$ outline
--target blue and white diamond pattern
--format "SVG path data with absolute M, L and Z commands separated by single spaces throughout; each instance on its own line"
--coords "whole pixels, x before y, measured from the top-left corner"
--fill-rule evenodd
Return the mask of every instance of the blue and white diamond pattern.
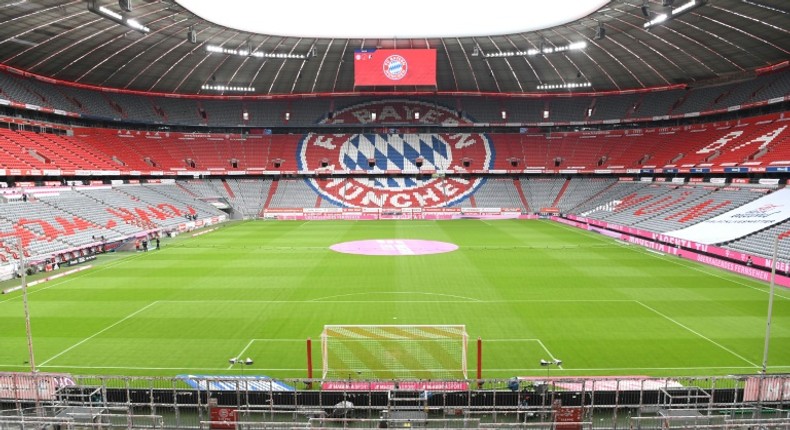
M 390 170 L 395 170 L 407 172 L 412 171 L 416 173 L 421 169 L 415 165 L 415 160 L 419 157 L 423 157 L 423 164 L 422 169 L 433 170 L 447 169 L 452 161 L 452 154 L 448 144 L 433 134 L 359 134 L 352 137 L 343 144 L 339 156 L 340 165 L 347 169 L 354 170 L 370 170 L 378 172 Z M 375 180 L 376 186 L 391 189 L 402 189 L 421 185 L 411 178 L 384 178 Z M 368 167 L 370 158 L 377 160 L 374 168 Z
M 360 134 L 352 137 L 344 144 L 340 152 L 340 164 L 346 168 L 353 170 L 369 170 L 368 161 L 371 157 L 376 159 L 376 171 L 395 170 L 418 171 L 415 161 L 419 156 L 423 158 L 423 169 L 446 169 L 452 161 L 452 155 L 447 144 L 435 135 L 427 134 L 412 134 L 408 135 L 392 134 Z

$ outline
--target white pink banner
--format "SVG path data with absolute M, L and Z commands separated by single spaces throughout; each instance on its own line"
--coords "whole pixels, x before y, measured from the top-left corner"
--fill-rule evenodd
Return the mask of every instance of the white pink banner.
M 534 216 L 524 217 L 518 208 L 410 208 L 398 209 L 376 208 L 364 208 L 360 209 L 348 208 L 341 209 L 335 208 L 278 208 L 265 210 L 263 215 L 264 219 L 289 220 L 375 220 L 379 219 L 400 220 L 423 220 L 480 219 L 492 220 L 501 219 L 534 218 Z
M 37 374 L 18 372 L 0 372 L 0 399 L 29 400 L 55 400 L 55 394 L 58 388 L 62 387 L 75 385 L 73 378 L 70 374 L 62 373 L 35 373 Z
M 550 378 L 552 385 L 570 391 L 627 391 L 658 390 L 668 388 L 680 388 L 684 386 L 678 381 L 673 379 L 653 378 L 646 376 L 635 376 L 631 377 L 610 378 L 604 377 L 586 377 L 582 378 L 576 377 L 569 378 L 565 377 Z M 523 381 L 532 382 L 545 380 L 545 378 L 531 376 L 529 377 L 518 377 L 518 381 Z
M 327 381 L 322 383 L 322 390 L 329 391 L 388 391 L 396 389 L 415 391 L 461 391 L 469 389 L 469 383 L 461 381 L 379 381 L 375 382 L 357 381 Z
M 751 377 L 747 379 L 744 390 L 744 402 L 764 401 L 773 402 L 790 400 L 790 377 L 784 376 L 769 376 L 761 377 Z
M 666 235 L 706 244 L 722 243 L 743 237 L 781 222 L 790 219 L 790 189 L 784 188 L 760 198 L 728 212 L 683 229 L 667 232 Z

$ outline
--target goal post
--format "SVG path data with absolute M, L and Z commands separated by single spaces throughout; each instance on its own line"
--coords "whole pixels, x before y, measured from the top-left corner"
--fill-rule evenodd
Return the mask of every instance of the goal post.
M 322 378 L 329 379 L 467 379 L 467 362 L 468 336 L 464 325 L 325 325 L 321 335 L 322 367 Z

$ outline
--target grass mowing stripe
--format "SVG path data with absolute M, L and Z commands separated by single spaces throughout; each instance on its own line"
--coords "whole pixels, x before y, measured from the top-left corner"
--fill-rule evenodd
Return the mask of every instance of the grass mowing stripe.
M 134 255 L 99 266 L 95 266 L 88 270 L 76 273 L 72 276 L 61 279 L 51 283 L 44 283 L 42 287 L 28 287 L 27 295 L 31 295 L 37 293 L 71 282 L 77 281 L 86 276 L 93 276 L 97 273 L 102 271 L 127 262 L 132 259 L 141 255 Z M 23 296 L 21 292 L 20 293 L 8 298 L 4 300 L 0 300 L 0 304 L 1 304 L 15 300 L 21 300 Z
M 503 220 L 495 221 L 460 220 L 443 222 L 399 221 L 292 223 L 251 222 L 235 224 L 201 237 L 168 239 L 162 252 L 129 254 L 122 261 L 100 255 L 100 265 L 68 283 L 66 288 L 35 289 L 30 301 L 35 345 L 49 372 L 64 369 L 92 373 L 113 371 L 113 367 L 123 374 L 171 376 L 182 371 L 235 374 L 241 369 L 227 370 L 228 358 L 240 350 L 257 363 L 244 370 L 281 378 L 304 377 L 305 338 L 316 338 L 325 324 L 465 324 L 471 338 L 481 337 L 486 342 L 484 370 L 487 378 L 546 374 L 538 361 L 558 357 L 564 361 L 561 376 L 582 376 L 640 372 L 650 375 L 724 374 L 756 369 L 718 344 L 747 357 L 757 357 L 763 346 L 766 285 L 700 266 L 692 261 L 646 253 L 635 245 L 622 246 L 600 235 L 546 221 Z M 459 246 L 457 251 L 440 255 L 389 257 L 339 254 L 328 250 L 333 243 L 374 239 L 412 239 L 448 241 Z M 0 302 L 0 367 L 22 370 L 26 352 L 21 300 Z M 782 357 L 790 357 L 790 301 L 776 300 L 771 355 L 783 366 Z M 634 302 L 640 302 L 717 343 L 705 342 L 696 334 Z M 159 303 L 120 324 L 132 312 L 153 301 Z M 313 341 L 314 357 L 321 355 L 319 342 Z M 544 347 L 536 341 L 501 341 L 518 338 L 539 339 Z M 476 356 L 471 352 L 469 368 L 476 366 Z M 787 368 L 772 365 L 771 372 Z
M 752 362 L 739 354 L 735 352 L 723 345 L 707 337 L 672 318 L 671 318 L 655 309 L 639 301 L 634 301 L 638 304 L 673 323 L 709 342 L 726 351 L 756 368 L 760 368 L 757 364 Z
M 651 371 L 692 370 L 706 371 L 710 369 L 727 370 L 743 370 L 754 369 L 750 366 L 723 366 L 719 367 L 626 367 L 586 368 L 575 368 L 571 369 L 566 367 L 564 370 L 599 372 L 601 371 L 616 372 L 622 376 L 630 372 L 642 370 Z M 223 371 L 228 370 L 224 367 L 211 368 L 201 367 L 196 368 L 174 367 L 143 367 L 121 366 L 94 366 L 72 365 L 49 365 L 38 367 L 46 368 L 69 369 L 88 369 L 92 370 L 96 369 L 109 370 L 161 370 L 184 371 Z M 523 368 L 485 368 L 484 371 L 499 371 L 516 372 L 523 371 Z M 303 368 L 264 368 L 255 370 L 274 370 L 303 371 Z M 28 365 L 0 365 L 0 368 L 14 368 L 29 369 Z M 770 366 L 774 369 L 790 369 L 790 365 Z
M 282 303 L 305 304 L 312 304 L 323 305 L 333 303 L 341 304 L 368 303 L 447 303 L 470 304 L 524 303 L 585 303 L 634 302 L 634 299 L 602 299 L 598 300 L 594 299 L 514 299 L 480 300 L 481 299 L 469 300 L 372 300 L 325 300 L 325 297 L 320 299 L 298 300 L 192 300 L 159 300 L 163 303 L 250 303 L 273 304 Z M 356 293 L 355 295 L 370 294 L 368 293 Z
M 43 366 L 66 353 L 88 341 L 105 332 L 146 310 L 150 307 L 158 303 L 158 301 L 150 303 L 142 308 L 130 314 L 118 321 L 110 325 L 90 336 L 84 339 L 46 360 L 39 365 Z

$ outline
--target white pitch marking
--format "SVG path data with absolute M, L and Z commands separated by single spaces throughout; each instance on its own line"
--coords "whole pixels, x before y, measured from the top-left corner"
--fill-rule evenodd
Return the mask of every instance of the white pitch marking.
M 130 370 L 164 370 L 187 371 L 220 371 L 227 370 L 223 367 L 216 368 L 204 367 L 195 368 L 175 367 L 145 367 L 123 366 L 97 366 L 75 365 L 47 365 L 38 367 L 57 369 L 107 369 Z M 728 367 L 720 366 L 718 367 L 642 367 L 620 368 L 574 368 L 565 370 L 580 371 L 622 371 L 653 370 L 657 371 L 676 370 L 726 370 L 730 369 L 737 370 L 743 369 L 748 370 L 754 368 L 749 366 L 730 366 Z M 518 368 L 486 368 L 487 371 L 529 371 L 532 369 Z M 265 369 L 255 369 L 262 371 L 276 370 L 281 371 L 304 371 L 304 368 L 267 368 Z M 29 369 L 29 365 L 4 365 L 0 364 L 0 368 L 10 368 Z M 771 369 L 790 369 L 790 365 L 772 365 Z
M 92 267 L 91 270 L 87 270 L 77 273 L 73 276 L 62 278 L 62 280 L 53 282 L 49 285 L 44 286 L 39 288 L 33 287 L 28 288 L 28 295 L 30 295 L 44 291 L 57 286 L 72 282 L 86 276 L 112 268 L 125 262 L 130 259 L 138 258 L 145 254 L 139 254 L 121 258 L 121 259 L 101 265 Z M 22 298 L 22 295 L 14 295 L 7 299 L 0 301 L 0 304 L 14 300 L 18 300 Z
M 738 358 L 755 367 L 755 368 L 760 367 L 755 363 L 754 363 L 742 356 L 721 344 L 707 337 L 683 324 L 677 321 L 653 308 L 639 301 L 634 302 L 638 304 L 673 323 L 696 335 L 718 347 L 728 352 Z
M 53 356 L 47 360 L 39 364 L 39 366 L 43 366 L 62 355 L 88 341 L 105 332 L 129 319 L 146 310 L 150 307 L 160 302 L 155 300 L 154 302 L 150 303 L 142 308 L 130 314 L 118 321 L 110 325 L 90 336 L 84 339 L 68 348 Z
M 256 341 L 256 339 L 251 339 L 248 343 L 235 357 L 239 360 L 244 360 L 243 355 L 246 350 L 252 345 L 252 343 Z M 235 363 L 233 363 L 228 366 L 227 370 L 231 370 L 233 368 L 234 364 Z

